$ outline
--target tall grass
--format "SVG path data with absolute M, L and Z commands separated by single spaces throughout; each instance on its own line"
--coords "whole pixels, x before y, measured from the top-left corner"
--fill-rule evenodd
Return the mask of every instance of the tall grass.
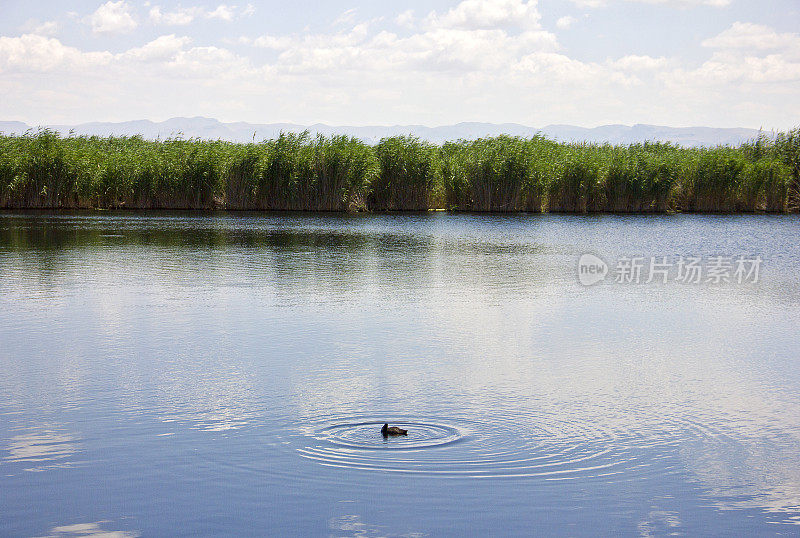
M 232 209 L 344 211 L 350 209 L 363 208 L 368 185 L 377 174 L 378 168 L 377 160 L 370 147 L 352 138 L 342 136 L 310 138 L 307 133 L 299 134 L 283 134 L 276 140 L 242 146 L 231 145 L 231 155 L 224 165 L 225 189 L 225 207 Z
M 601 211 L 603 207 L 602 198 L 601 154 L 595 146 L 582 145 L 563 148 L 559 154 L 556 164 L 547 184 L 547 209 L 552 212 L 581 213 Z
M 286 210 L 421 210 L 440 208 L 463 211 L 513 212 L 517 211 L 582 213 L 599 212 L 786 212 L 800 209 L 800 128 L 770 137 L 762 136 L 740 146 L 690 149 L 660 142 L 624 146 L 558 143 L 539 136 L 523 138 L 505 136 L 433 145 L 411 137 L 385 138 L 373 147 L 346 136 L 312 137 L 307 134 L 284 134 L 275 139 L 251 144 L 176 139 L 149 141 L 139 137 L 63 137 L 46 130 L 21 136 L 0 136 L 0 208 L 130 208 Z
M 437 146 L 425 143 L 414 137 L 392 137 L 383 139 L 375 146 L 374 150 L 380 164 L 380 172 L 371 184 L 368 199 L 368 207 L 372 210 L 386 211 L 401 210 L 419 211 L 429 209 L 440 174 L 440 163 Z
M 546 175 L 546 156 L 552 144 L 541 137 L 527 139 L 505 136 L 446 144 L 441 151 L 445 162 L 443 169 L 444 189 L 447 207 L 451 209 L 491 212 L 528 211 L 540 211 L 544 189 L 544 179 Z
M 78 137 L 61 138 L 48 130 L 37 134 L 20 137 L 0 137 L 0 177 L 5 181 L 0 187 L 0 207 L 37 208 L 60 208 L 119 207 L 200 209 L 214 207 L 214 198 L 220 187 L 219 153 L 224 143 L 215 142 L 181 141 L 149 142 L 137 137 L 116 138 Z
M 602 210 L 614 212 L 665 212 L 669 210 L 670 197 L 679 178 L 686 173 L 680 168 L 680 162 L 675 159 L 676 148 L 669 144 L 653 144 L 647 143 L 623 148 L 607 148 L 609 155 L 602 174 Z
M 796 128 L 786 133 L 780 133 L 776 136 L 773 151 L 785 166 L 788 170 L 787 204 L 790 210 L 795 211 L 800 210 L 800 128 Z

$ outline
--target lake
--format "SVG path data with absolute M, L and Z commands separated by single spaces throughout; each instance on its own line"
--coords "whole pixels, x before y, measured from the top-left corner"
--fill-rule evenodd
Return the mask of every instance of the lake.
M 0 212 L 0 535 L 19 536 L 299 535 L 363 536 L 486 535 L 797 535 L 800 531 L 800 218 L 796 216 L 602 216 L 429 214 L 270 214 L 91 212 Z M 584 286 L 580 269 L 587 253 L 600 280 Z M 409 429 L 408 436 L 382 438 L 383 422 Z

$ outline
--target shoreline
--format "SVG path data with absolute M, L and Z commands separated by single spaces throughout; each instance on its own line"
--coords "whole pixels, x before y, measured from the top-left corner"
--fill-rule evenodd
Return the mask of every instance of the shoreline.
M 488 211 L 439 209 L 417 210 L 389 210 L 373 211 L 361 210 L 357 211 L 337 210 L 263 210 L 216 208 L 212 209 L 196 208 L 170 208 L 86 207 L 0 207 L 0 215 L 61 213 L 83 215 L 123 214 L 132 215 L 166 215 L 172 213 L 178 214 L 227 215 L 252 215 L 267 216 L 274 215 L 297 216 L 305 215 L 328 216 L 422 216 L 445 215 L 500 216 L 564 216 L 568 217 L 637 216 L 659 216 L 668 217 L 691 216 L 742 216 L 789 217 L 799 215 L 800 211 L 771 212 L 767 211 L 740 211 L 736 212 L 712 211 L 683 211 L 665 212 L 647 211 L 615 212 L 605 211 L 583 212 L 561 212 L 551 211 L 545 212 L 521 211 Z

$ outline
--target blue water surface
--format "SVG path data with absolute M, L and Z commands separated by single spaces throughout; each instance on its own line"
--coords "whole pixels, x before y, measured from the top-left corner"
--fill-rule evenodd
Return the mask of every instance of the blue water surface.
M 425 214 L 390 215 L 85 212 L 0 213 L 0 536 L 83 536 L 114 532 L 119 536 L 270 535 L 279 536 L 572 535 L 798 535 L 800 531 L 800 249 L 798 216 L 601 216 Z M 761 259 L 758 279 L 692 283 L 646 279 L 652 257 L 677 261 L 680 257 Z M 589 252 L 609 264 L 606 280 L 588 288 L 578 281 L 578 259 Z M 641 282 L 615 283 L 619 259 L 643 259 Z M 409 429 L 409 436 L 384 439 L 378 430 L 385 421 Z

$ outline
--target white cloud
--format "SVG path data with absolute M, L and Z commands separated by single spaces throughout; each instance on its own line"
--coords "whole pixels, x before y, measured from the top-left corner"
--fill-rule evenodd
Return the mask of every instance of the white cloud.
M 607 0 L 572 0 L 573 3 L 580 7 L 584 7 L 593 8 L 603 7 L 607 5 Z
M 729 28 L 716 36 L 705 40 L 702 45 L 716 50 L 711 57 L 695 70 L 682 70 L 678 72 L 679 80 L 692 79 L 704 84 L 750 83 L 754 84 L 791 82 L 800 81 L 800 33 L 779 33 L 767 26 L 749 23 L 736 22 Z
M 754 84 L 800 82 L 800 62 L 792 60 L 781 54 L 772 54 L 762 57 L 748 56 L 730 52 L 716 52 L 710 59 L 694 70 L 678 70 L 670 74 L 670 78 L 665 81 L 671 84 L 698 84 L 706 87 L 717 85 L 721 87 L 734 83 L 743 83 Z
M 800 34 L 794 33 L 779 33 L 767 26 L 749 23 L 736 22 L 728 29 L 714 37 L 703 41 L 703 46 L 712 48 L 725 49 L 740 49 L 763 50 L 786 48 L 792 48 L 800 52 Z
M 192 40 L 187 37 L 178 37 L 173 34 L 161 36 L 141 47 L 131 49 L 125 52 L 123 57 L 141 61 L 151 62 L 156 61 L 169 61 L 175 59 Z
M 664 57 L 655 58 L 644 55 L 629 55 L 612 62 L 611 65 L 616 68 L 625 71 L 653 71 L 663 69 L 669 66 L 669 61 Z
M 19 37 L 0 37 L 0 72 L 45 72 L 53 70 L 72 71 L 82 70 L 94 66 L 104 66 L 109 64 L 114 56 L 108 52 L 83 52 L 76 48 L 63 45 L 59 40 L 38 35 L 26 34 Z
M 457 28 L 470 30 L 481 29 L 510 28 L 516 27 L 530 29 L 538 29 L 541 16 L 537 10 L 537 0 L 530 0 L 526 2 L 522 0 L 464 0 L 455 7 L 443 14 L 431 12 L 426 19 L 427 25 L 431 27 L 446 28 Z
M 527 53 L 555 51 L 559 46 L 554 35 L 539 28 L 539 16 L 535 1 L 525 2 L 518 0 L 492 0 L 484 2 L 466 0 L 443 14 L 432 11 L 423 19 L 424 23 L 409 36 L 400 36 L 388 31 L 370 32 L 370 23 L 360 23 L 345 31 L 323 35 L 281 36 L 265 35 L 253 40 L 243 40 L 255 46 L 279 50 L 280 54 L 274 68 L 283 72 L 297 74 L 317 74 L 339 70 L 380 72 L 386 70 L 401 72 L 447 72 L 457 74 L 480 76 L 480 72 L 509 69 Z M 409 27 L 415 18 L 409 10 L 395 20 Z
M 176 26 L 183 26 L 188 25 L 198 19 L 218 19 L 226 22 L 230 22 L 237 18 L 237 10 L 236 6 L 230 6 L 225 4 L 221 4 L 212 10 L 197 6 L 187 7 L 179 7 L 171 11 L 163 11 L 161 7 L 157 5 L 150 8 L 149 13 L 149 18 L 152 23 L 161 25 Z M 255 13 L 255 7 L 251 4 L 249 4 L 239 12 L 239 17 L 245 17 L 250 16 Z
M 344 32 L 324 35 L 282 36 L 265 35 L 249 42 L 255 46 L 279 50 L 280 54 L 274 68 L 288 73 L 317 75 L 322 72 L 342 70 L 372 71 L 376 74 L 384 70 L 423 72 L 479 73 L 485 71 L 508 69 L 523 55 L 538 51 L 555 51 L 558 47 L 555 35 L 541 30 L 524 31 L 513 35 L 501 29 L 473 29 L 451 28 L 446 26 L 432 27 L 405 37 L 386 31 L 370 33 L 368 24 L 361 23 Z
M 666 5 L 676 7 L 690 7 L 699 6 L 722 7 L 726 7 L 731 4 L 732 0 L 627 0 L 630 1 L 634 1 L 642 3 Z
M 35 19 L 31 19 L 20 27 L 22 33 L 29 34 L 34 34 L 44 36 L 54 36 L 59 30 L 59 24 L 54 21 L 41 22 Z
M 242 41 L 243 43 L 252 45 L 256 47 L 277 50 L 286 49 L 292 46 L 293 41 L 291 37 L 282 36 L 278 37 L 269 35 L 264 35 L 252 40 L 247 39 Z
M 251 67 L 249 61 L 226 49 L 212 46 L 205 47 L 193 47 L 179 52 L 172 61 L 165 66 L 175 75 L 181 77 L 190 76 L 211 82 L 210 78 L 229 79 L 243 79 L 255 72 Z
M 413 10 L 408 10 L 399 14 L 395 19 L 396 24 L 401 27 L 410 28 L 415 24 L 415 18 Z
M 93 33 L 127 33 L 133 31 L 138 25 L 132 15 L 130 6 L 123 0 L 116 1 L 118 2 L 109 1 L 102 5 L 88 18 L 92 28 Z
M 517 74 L 523 74 L 536 79 L 538 81 L 553 81 L 559 83 L 574 83 L 596 81 L 604 79 L 604 68 L 598 64 L 586 63 L 572 59 L 563 54 L 543 52 L 538 52 L 523 57 L 515 64 L 514 68 Z
M 732 0 L 626 0 L 624 1 L 669 6 L 667 7 L 687 8 L 700 6 L 721 7 L 726 7 L 730 5 Z M 580 7 L 598 8 L 606 6 L 613 2 L 618 2 L 621 0 L 572 0 L 572 2 Z
M 343 13 L 333 21 L 332 25 L 335 26 L 337 25 L 352 24 L 355 19 L 356 13 L 356 9 L 349 9 Z
M 236 55 L 229 50 L 216 47 L 191 47 L 191 38 L 172 35 L 162 36 L 143 45 L 115 55 L 108 51 L 86 52 L 62 44 L 59 40 L 31 34 L 18 37 L 0 37 L 0 72 L 75 74 L 79 72 L 105 78 L 134 79 L 154 76 L 184 78 L 208 77 L 209 82 L 219 78 L 242 77 L 256 72 L 248 60 Z M 142 71 L 140 63 L 148 63 L 147 71 Z
M 564 16 L 557 19 L 556 24 L 557 28 L 562 29 L 567 29 L 571 27 L 578 20 L 571 16 Z
M 224 4 L 218 6 L 215 10 L 204 13 L 205 18 L 212 19 L 218 19 L 230 22 L 234 19 L 235 15 L 235 11 L 233 7 Z
M 57 22 L 52 21 L 48 21 L 39 25 L 34 28 L 32 33 L 39 35 L 48 36 L 52 36 L 56 34 L 59 30 L 59 26 Z
M 198 8 L 180 8 L 171 12 L 163 12 L 159 6 L 155 6 L 150 9 L 149 14 L 150 21 L 156 24 L 171 25 L 177 26 L 191 24 L 198 15 Z

